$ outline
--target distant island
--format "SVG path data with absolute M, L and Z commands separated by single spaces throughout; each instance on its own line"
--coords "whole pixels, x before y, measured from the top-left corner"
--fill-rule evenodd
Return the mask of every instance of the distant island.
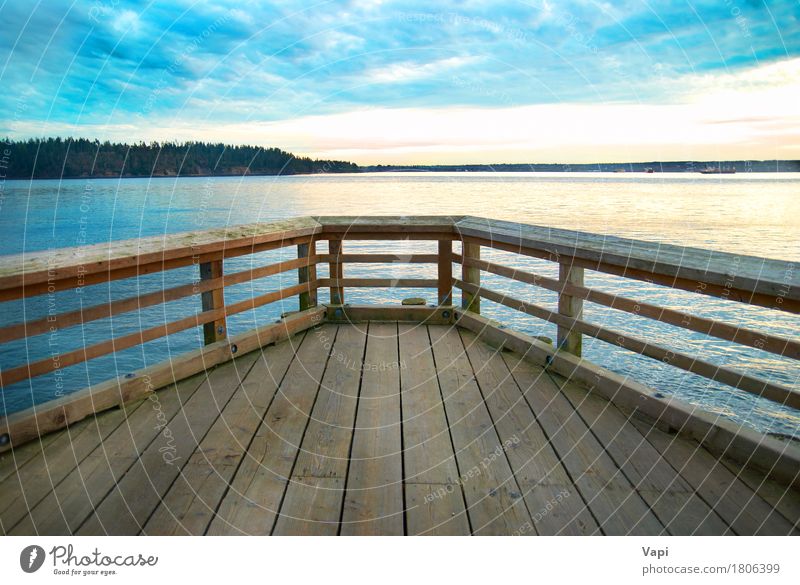
M 123 144 L 84 139 L 47 138 L 22 141 L 3 140 L 0 144 L 0 177 L 12 179 L 31 179 L 129 177 L 225 176 L 262 175 L 295 175 L 300 174 L 356 172 L 360 170 L 355 163 L 299 157 L 280 149 L 198 142 L 176 143 L 172 142 Z
M 333 160 L 322 160 L 300 157 L 278 148 L 198 142 L 111 143 L 81 138 L 56 138 L 16 140 L 5 139 L 0 142 L 0 179 L 108 178 L 272 175 L 291 175 L 325 173 L 390 172 L 412 171 L 427 172 L 619 172 L 646 173 L 675 172 L 699 173 L 704 172 L 800 172 L 800 160 L 683 161 L 574 164 L 557 163 L 434 165 L 380 165 L 360 166 L 352 162 Z
M 662 161 L 641 162 L 572 164 L 563 163 L 487 164 L 445 165 L 377 165 L 360 167 L 361 172 L 399 172 L 403 171 L 440 172 L 606 172 L 658 173 L 663 172 L 710 173 L 719 174 L 755 172 L 800 172 L 800 160 L 729 160 L 727 161 Z

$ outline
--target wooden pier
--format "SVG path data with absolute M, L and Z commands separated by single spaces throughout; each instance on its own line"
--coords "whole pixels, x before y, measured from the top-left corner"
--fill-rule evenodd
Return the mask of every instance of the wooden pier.
M 96 385 L 0 420 L 0 534 L 248 534 L 401 535 L 405 534 L 548 535 L 787 535 L 800 533 L 800 448 L 757 432 L 662 394 L 580 357 L 586 335 L 796 409 L 800 394 L 792 388 L 670 349 L 657 340 L 636 338 L 583 320 L 583 302 L 590 302 L 793 359 L 800 357 L 800 341 L 708 319 L 586 287 L 583 272 L 591 270 L 790 313 L 800 309 L 800 277 L 790 262 L 742 256 L 733 256 L 711 251 L 468 217 L 315 217 L 6 258 L 0 260 L 0 301 L 5 302 L 194 265 L 198 265 L 198 281 L 0 328 L 0 344 L 195 296 L 198 313 L 60 355 L 57 367 L 63 368 L 192 328 L 202 327 L 205 346 L 155 366 Z M 481 301 L 499 303 L 558 326 L 554 345 L 528 336 L 481 315 Z M 432 291 L 429 306 L 348 305 L 348 288 L 418 287 Z M 296 296 L 298 309 L 275 322 L 238 335 L 227 335 L 227 317 Z M 558 293 L 557 307 L 549 308 L 481 286 L 484 272 Z M 347 264 L 430 264 L 436 278 L 349 278 Z M 436 253 L 402 255 L 348 252 L 348 241 L 436 240 Z M 298 284 L 226 304 L 225 287 L 292 271 Z M 486 260 L 488 248 L 558 263 L 558 278 L 549 278 Z M 226 272 L 224 260 L 292 246 L 297 252 L 293 259 L 240 272 Z M 20 382 L 56 371 L 50 358 L 0 370 L 3 393 L 16 390 Z

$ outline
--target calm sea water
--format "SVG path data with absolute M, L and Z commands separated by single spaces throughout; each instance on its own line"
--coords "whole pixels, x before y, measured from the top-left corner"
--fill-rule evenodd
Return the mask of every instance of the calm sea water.
M 35 181 L 5 181 L 0 202 L 0 254 L 12 254 L 305 215 L 467 214 L 693 246 L 800 262 L 800 175 L 743 173 L 723 176 L 682 174 L 407 173 L 278 177 Z M 703 408 L 760 430 L 800 436 L 800 413 L 591 339 L 584 340 L 584 355 L 589 359 Z M 586 303 L 585 319 L 796 388 L 799 369 L 794 361 Z M 197 330 L 192 330 L 3 389 L 0 411 L 13 412 L 200 346 Z M 5 369 L 193 314 L 200 308 L 197 297 L 190 298 L 66 330 L 52 335 L 0 345 L 0 367 Z M 586 278 L 588 285 L 645 301 L 795 338 L 800 330 L 797 317 L 589 272 Z M 2 325 L 42 317 L 54 306 L 61 312 L 193 281 L 192 267 L 132 280 L 100 285 L 5 305 L 0 320 Z M 548 324 L 485 301 L 483 313 L 532 334 L 555 337 L 555 329 Z M 282 312 L 296 309 L 296 299 L 234 316 L 228 323 L 231 335 L 277 319 Z M 288 273 L 226 289 L 226 300 L 234 301 L 296 283 L 296 274 Z M 551 307 L 556 304 L 556 295 L 486 274 L 484 278 L 489 287 Z M 347 275 L 432 277 L 434 268 L 420 265 L 382 266 L 347 266 Z M 420 296 L 420 290 L 348 290 L 347 302 L 397 301 L 408 296 Z M 555 277 L 558 269 L 549 263 L 498 252 L 486 252 L 487 258 Z M 295 250 L 290 249 L 225 261 L 228 272 L 294 257 Z M 346 243 L 350 250 L 434 251 L 434 243 Z M 421 293 L 434 303 L 435 290 Z

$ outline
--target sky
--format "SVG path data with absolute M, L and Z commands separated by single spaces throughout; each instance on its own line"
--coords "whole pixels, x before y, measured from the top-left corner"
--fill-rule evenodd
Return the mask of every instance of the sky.
M 0 136 L 19 138 L 61 135 L 117 141 L 196 140 L 281 147 L 299 155 L 350 160 L 362 164 L 597 162 L 800 158 L 800 2 L 655 0 L 614 2 L 535 0 L 520 2 L 461 1 L 259 2 L 219 0 L 214 2 L 95 0 L 0 0 Z

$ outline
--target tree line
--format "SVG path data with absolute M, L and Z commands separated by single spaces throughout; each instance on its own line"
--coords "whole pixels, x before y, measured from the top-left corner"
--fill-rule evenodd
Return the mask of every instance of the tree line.
M 132 144 L 103 142 L 97 140 L 52 137 L 44 139 L 12 140 L 6 139 L 0 143 L 3 164 L 0 173 L 7 178 L 28 179 L 55 178 L 105 177 L 195 176 L 290 175 L 301 174 L 355 172 L 359 171 L 358 165 L 349 162 L 298 157 L 281 149 L 199 142 L 140 142 Z

